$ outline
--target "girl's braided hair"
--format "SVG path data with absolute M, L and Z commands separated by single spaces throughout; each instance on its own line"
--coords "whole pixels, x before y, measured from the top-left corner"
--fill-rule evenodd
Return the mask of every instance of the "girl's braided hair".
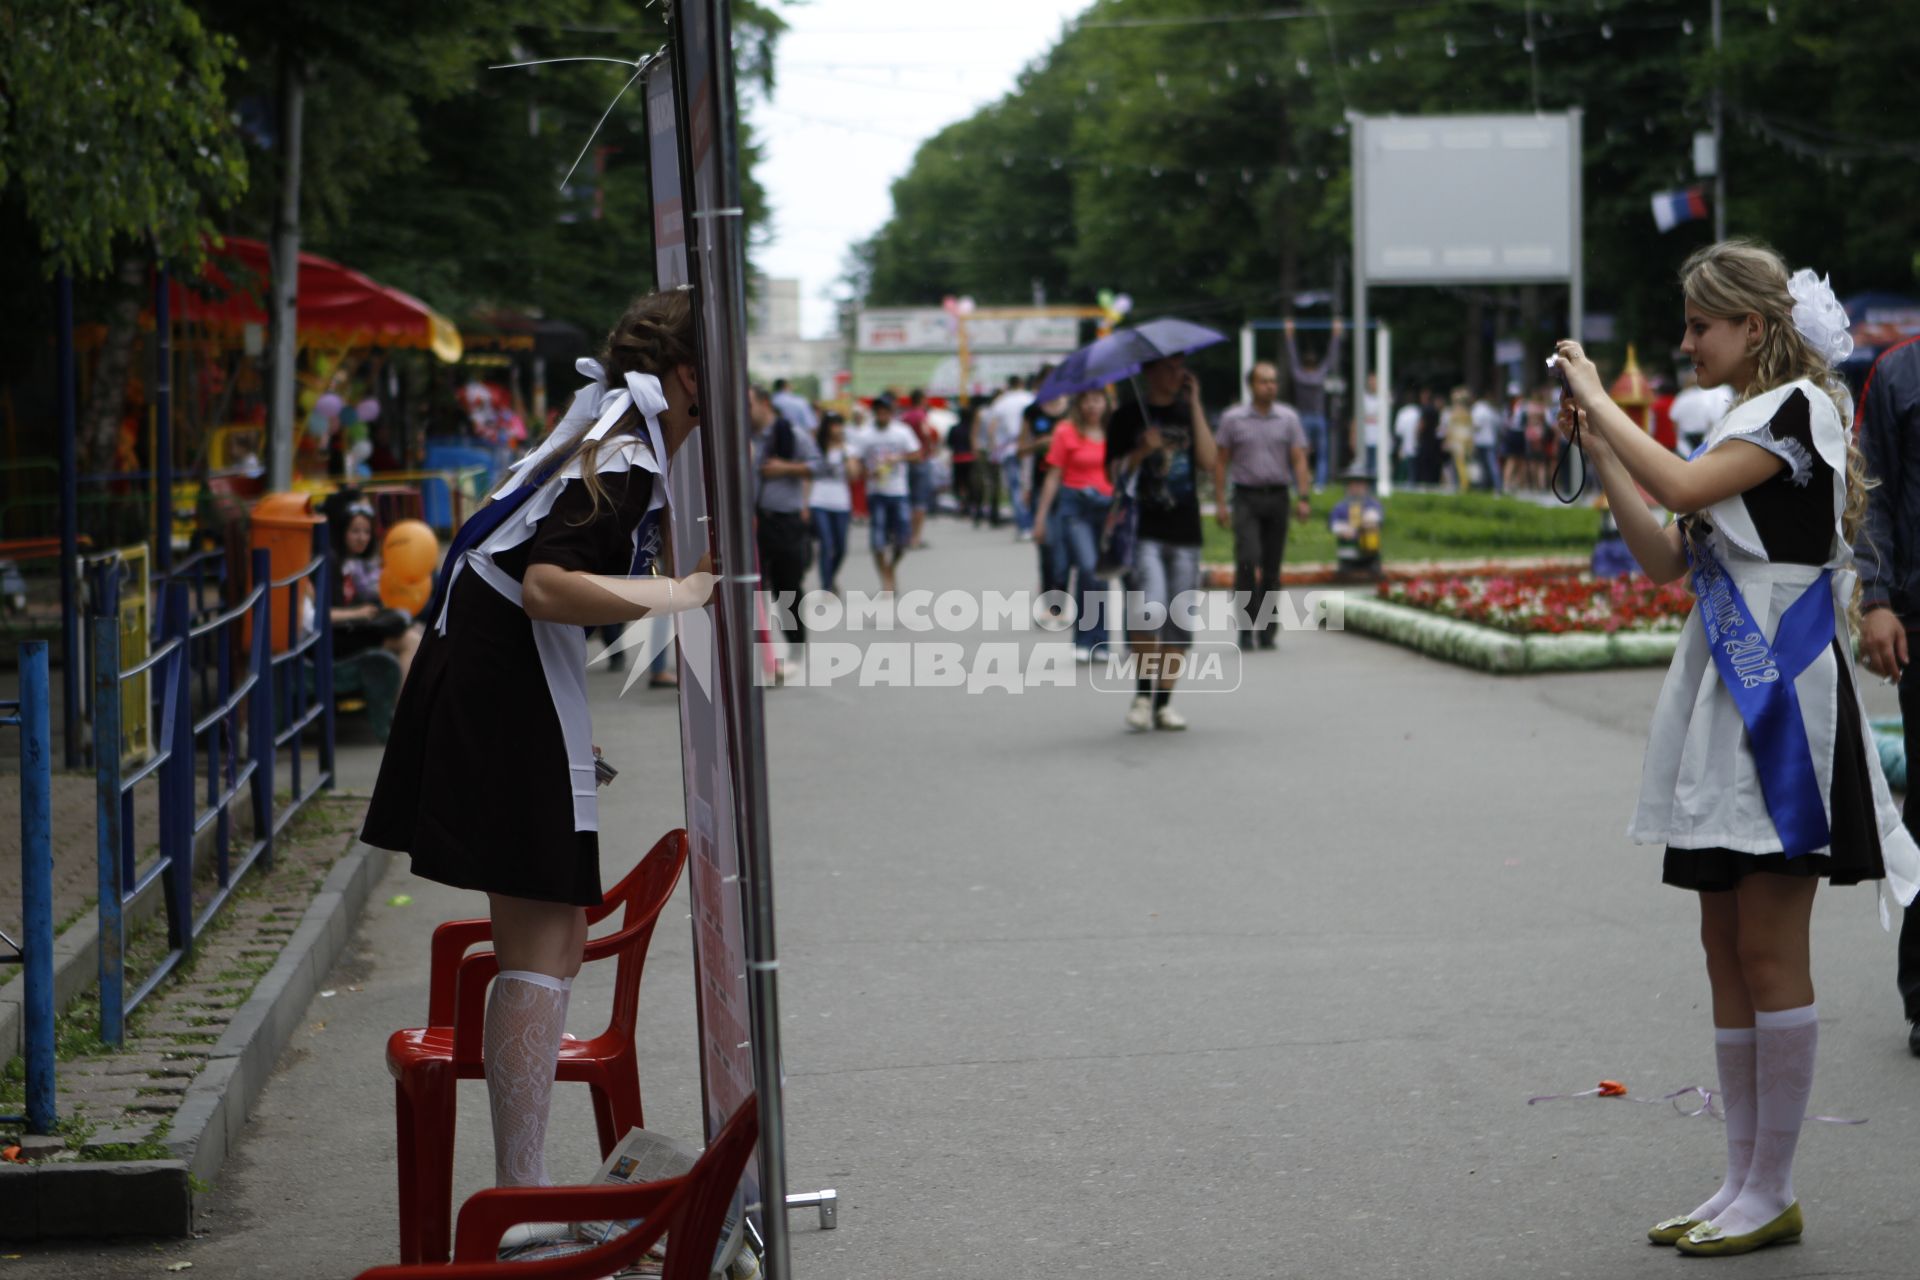
M 688 291 L 668 291 L 645 295 L 632 302 L 609 334 L 600 357 L 609 385 L 618 387 L 628 372 L 647 373 L 665 381 L 677 366 L 697 364 L 695 322 Z M 578 450 L 582 480 L 593 502 L 588 522 L 597 517 L 606 498 L 597 471 L 597 454 L 602 441 L 587 441 Z M 609 436 L 632 433 L 642 420 L 637 409 L 630 409 Z M 652 441 L 654 448 L 665 449 L 665 441 Z

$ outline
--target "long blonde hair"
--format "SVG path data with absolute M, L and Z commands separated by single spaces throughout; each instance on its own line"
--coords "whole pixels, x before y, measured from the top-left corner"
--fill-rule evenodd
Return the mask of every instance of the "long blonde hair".
M 1692 253 L 1680 271 L 1686 300 L 1708 316 L 1732 320 L 1756 313 L 1764 323 L 1760 345 L 1749 353 L 1755 362 L 1755 373 L 1739 399 L 1743 401 L 1803 378 L 1822 388 L 1833 402 L 1843 424 L 1851 421 L 1851 397 L 1847 388 L 1791 322 L 1795 301 L 1788 288 L 1789 273 L 1784 259 L 1770 247 L 1753 240 L 1734 238 L 1716 243 Z M 1850 546 L 1855 544 L 1865 521 L 1868 492 L 1875 485 L 1866 472 L 1863 455 L 1852 432 L 1847 431 L 1846 498 L 1841 517 L 1842 534 Z

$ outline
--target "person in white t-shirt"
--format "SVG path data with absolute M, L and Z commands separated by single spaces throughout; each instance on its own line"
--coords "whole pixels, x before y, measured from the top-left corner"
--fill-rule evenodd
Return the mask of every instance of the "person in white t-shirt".
M 922 442 L 915 431 L 895 419 L 892 398 L 882 395 L 873 402 L 874 425 L 854 446 L 866 479 L 870 543 L 883 592 L 896 590 L 896 569 L 911 541 L 911 512 L 908 461 L 921 450 Z
M 1032 505 L 1023 476 L 1025 459 L 1017 452 L 1025 411 L 1034 401 L 1033 392 L 1025 387 L 1025 380 L 1016 375 L 1009 377 L 1007 388 L 995 399 L 985 415 L 991 427 L 990 459 L 1001 466 L 1016 526 L 1016 537 L 1022 541 L 1031 537 Z
M 1670 413 L 1676 432 L 1676 452 L 1688 457 L 1731 407 L 1733 398 L 1731 389 L 1724 384 L 1711 389 L 1700 387 L 1693 371 L 1687 368 L 1681 375 L 1683 389 L 1675 396 Z
M 1394 483 L 1404 484 L 1412 481 L 1418 451 L 1422 416 L 1418 399 L 1409 399 L 1397 412 L 1394 418 L 1395 456 Z
M 1504 420 L 1501 414 L 1484 392 L 1475 396 L 1470 409 L 1473 432 L 1472 437 L 1474 456 L 1484 475 L 1487 488 L 1496 493 L 1501 491 L 1502 479 L 1497 456 L 1497 447 Z
M 1362 414 L 1356 425 L 1359 438 L 1350 440 L 1350 457 L 1366 459 L 1366 469 L 1379 476 L 1377 452 L 1381 444 L 1380 433 L 1384 424 L 1387 409 L 1385 396 L 1379 390 L 1378 373 L 1370 371 L 1367 376 L 1366 391 L 1362 398 Z

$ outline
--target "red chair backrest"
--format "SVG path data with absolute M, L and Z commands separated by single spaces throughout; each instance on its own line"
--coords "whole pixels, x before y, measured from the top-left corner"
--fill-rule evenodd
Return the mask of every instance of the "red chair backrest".
M 751 1095 L 742 1103 L 686 1177 L 685 1197 L 670 1232 L 663 1280 L 708 1280 L 722 1225 L 736 1195 L 746 1164 L 756 1145 L 759 1133 L 757 1095 Z M 784 1205 L 773 1211 L 784 1212 Z
M 647 949 L 660 912 L 672 896 L 687 859 L 688 849 L 685 831 L 677 829 L 660 838 L 642 861 L 595 907 L 586 909 L 590 925 L 625 907 L 619 930 L 588 942 L 584 953 L 586 963 L 617 955 L 614 1006 L 609 1029 L 630 1038 L 635 1029 L 640 981 Z M 460 961 L 455 985 L 454 1040 L 453 1057 L 456 1062 L 480 1062 L 486 992 L 499 970 L 497 956 L 491 951 L 470 954 Z
M 601 907 L 587 911 L 590 925 L 611 915 L 616 906 L 624 907 L 619 930 L 601 939 L 590 940 L 586 949 L 587 962 L 617 954 L 615 990 L 610 1027 L 631 1036 L 635 1029 L 642 970 L 657 919 L 674 892 L 689 856 L 686 831 L 677 829 L 664 835 L 654 848 L 604 899 Z

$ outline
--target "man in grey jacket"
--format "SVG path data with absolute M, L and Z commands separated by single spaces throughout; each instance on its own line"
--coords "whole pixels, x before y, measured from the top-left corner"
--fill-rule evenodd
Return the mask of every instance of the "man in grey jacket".
M 1860 401 L 1857 425 L 1868 473 L 1879 485 L 1869 491 L 1867 517 L 1855 552 L 1862 584 L 1861 650 L 1867 667 L 1898 685 L 1909 774 L 1904 816 L 1909 831 L 1920 831 L 1920 802 L 1916 801 L 1913 771 L 1920 766 L 1920 669 L 1909 664 L 1912 631 L 1920 628 L 1920 337 L 1889 347 L 1874 363 Z M 1920 1057 L 1920 902 L 1906 909 L 1898 953 L 1897 984 L 1904 1002 L 1910 1051 Z

